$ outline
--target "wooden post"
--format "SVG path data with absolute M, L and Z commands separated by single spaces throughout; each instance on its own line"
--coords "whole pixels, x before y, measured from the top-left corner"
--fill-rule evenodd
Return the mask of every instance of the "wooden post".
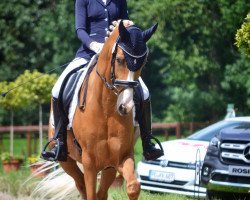
M 167 141 L 169 139 L 168 136 L 169 138 L 168 130 L 166 128 L 164 131 L 165 140 Z
M 31 135 L 30 131 L 27 131 L 26 135 L 27 143 L 27 155 L 28 157 L 31 156 Z
M 10 155 L 13 156 L 14 152 L 13 148 L 14 150 L 14 113 L 12 108 L 11 110 L 11 117 L 10 115 L 11 119 L 10 134 Z
M 176 138 L 181 138 L 181 126 L 179 122 L 177 122 L 176 125 Z
M 0 153 L 4 152 L 3 151 L 3 134 L 0 134 Z
M 189 124 L 189 134 L 192 134 L 194 130 L 194 124 L 195 123 L 191 122 Z
M 36 154 L 38 153 L 37 148 L 37 139 L 36 134 L 32 134 L 34 135 L 33 151 L 35 155 Z
M 42 106 L 43 105 L 39 104 L 39 152 L 41 152 L 43 147 L 43 129 L 42 114 Z

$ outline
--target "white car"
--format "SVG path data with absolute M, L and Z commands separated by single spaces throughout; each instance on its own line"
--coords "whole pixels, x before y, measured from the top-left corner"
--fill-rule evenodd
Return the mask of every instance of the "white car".
M 163 142 L 161 143 L 164 149 L 165 155 L 160 158 L 156 160 L 150 161 L 143 160 L 138 163 L 137 167 L 138 179 L 141 184 L 141 189 L 157 192 L 175 193 L 180 194 L 191 196 L 202 197 L 206 197 L 206 188 L 200 186 L 200 173 L 201 169 L 208 146 L 211 139 L 223 128 L 240 126 L 246 124 L 250 125 L 250 117 L 237 117 L 226 119 L 209 126 L 193 134 L 185 139 L 180 139 L 169 141 Z

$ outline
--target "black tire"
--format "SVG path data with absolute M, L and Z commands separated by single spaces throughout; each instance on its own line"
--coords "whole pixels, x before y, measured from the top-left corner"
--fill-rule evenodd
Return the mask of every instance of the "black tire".
M 250 200 L 250 195 L 248 194 L 233 193 L 227 192 L 223 192 L 211 191 L 207 190 L 206 196 L 206 200 Z
M 212 200 L 213 196 L 213 192 L 208 190 L 206 192 L 206 200 Z
M 207 190 L 206 195 L 206 200 L 224 200 L 225 199 L 226 200 L 230 200 L 226 198 L 224 194 L 220 192 Z

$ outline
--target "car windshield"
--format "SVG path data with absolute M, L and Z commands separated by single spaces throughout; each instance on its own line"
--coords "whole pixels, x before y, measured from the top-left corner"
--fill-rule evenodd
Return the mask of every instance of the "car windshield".
M 220 121 L 201 130 L 196 132 L 188 137 L 186 138 L 192 140 L 210 141 L 221 129 L 226 128 L 241 126 L 243 125 L 250 124 L 249 122 L 239 121 Z

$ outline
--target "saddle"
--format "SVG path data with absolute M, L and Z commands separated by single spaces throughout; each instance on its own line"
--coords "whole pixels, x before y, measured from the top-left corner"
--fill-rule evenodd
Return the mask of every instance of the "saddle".
M 67 118 L 69 123 L 69 125 L 67 124 L 70 129 L 71 126 L 71 121 L 73 117 L 76 107 L 76 106 L 80 106 L 82 109 L 84 106 L 85 100 L 87 92 L 88 82 L 89 76 L 93 69 L 97 61 L 97 56 L 95 55 L 89 62 L 76 68 L 69 73 L 68 73 L 63 82 L 59 93 L 58 101 L 58 105 L 65 119 Z M 84 88 L 84 99 L 81 101 L 77 98 L 79 98 L 79 92 L 83 86 Z
M 64 112 L 68 117 L 69 108 L 71 103 L 76 89 L 77 83 L 78 83 L 80 78 L 83 73 L 83 70 L 80 70 L 86 66 L 86 64 L 81 66 L 80 66 L 78 70 L 71 73 L 67 79 L 66 78 L 64 79 L 65 85 L 64 83 L 64 88 L 62 88 L 62 97 L 61 95 L 63 107 Z

